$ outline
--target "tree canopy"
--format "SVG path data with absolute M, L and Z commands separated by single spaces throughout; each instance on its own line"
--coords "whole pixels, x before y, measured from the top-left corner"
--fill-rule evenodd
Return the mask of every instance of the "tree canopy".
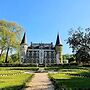
M 77 55 L 75 56 L 79 58 L 76 58 L 80 61 L 81 59 L 81 61 L 90 60 L 88 58 L 90 55 L 90 28 L 88 28 L 84 29 L 79 27 L 80 28 L 75 29 L 71 29 L 69 32 L 69 36 L 67 40 L 67 45 L 68 43 L 71 49 L 72 47 L 72 52 L 73 52 Z
M 9 51 L 15 50 L 19 48 L 21 38 L 21 34 L 23 30 L 23 28 L 18 24 L 14 22 L 9 22 L 4 20 L 0 20 L 0 46 L 1 54 L 2 56 L 3 52 L 6 52 L 6 60 L 7 58 L 9 50 L 11 50 Z M 6 62 L 8 61 L 4 61 Z

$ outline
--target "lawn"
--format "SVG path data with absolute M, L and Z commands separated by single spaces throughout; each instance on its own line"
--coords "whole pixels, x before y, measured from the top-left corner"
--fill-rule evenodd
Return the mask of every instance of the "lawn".
M 36 71 L 40 68 L 36 67 L 0 67 L 0 70 L 31 70 Z
M 58 90 L 64 90 L 62 89 L 69 90 L 90 90 L 90 70 L 88 69 L 89 70 L 77 69 L 61 69 L 61 71 L 55 74 L 49 74 L 49 77 L 52 81 L 55 86 L 55 89 Z
M 32 74 L 26 74 L 23 72 L 27 69 L 23 70 L 12 70 L 9 68 L 0 68 L 0 90 L 2 89 L 5 90 L 19 90 L 24 87 L 26 82 L 31 79 L 31 77 L 34 75 Z

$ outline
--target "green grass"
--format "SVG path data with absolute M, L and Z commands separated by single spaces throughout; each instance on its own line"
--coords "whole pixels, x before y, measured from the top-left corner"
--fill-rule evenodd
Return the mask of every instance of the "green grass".
M 1 70 L 0 73 L 0 75 L 9 75 L 16 74 L 24 72 L 25 71 L 17 70 Z
M 66 89 L 67 90 L 76 90 L 74 89 L 79 90 L 79 89 L 83 90 L 87 89 L 90 90 L 90 78 L 84 77 L 82 75 L 87 76 L 85 75 L 90 75 L 90 71 L 89 70 L 77 69 L 62 69 L 61 72 L 60 72 L 56 74 L 49 74 L 49 76 L 55 86 L 56 89 L 58 90 L 62 90 L 62 88 Z M 75 75 L 73 74 L 77 74 L 81 75 L 80 77 L 78 76 L 73 76 Z M 68 74 L 72 74 L 74 75 L 70 75 Z
M 0 88 L 6 88 L 13 87 L 14 89 L 14 86 L 20 86 L 20 87 L 24 85 L 25 85 L 25 83 L 29 77 L 33 76 L 29 74 L 19 74 L 21 75 L 16 75 L 4 76 L 0 76 Z
M 24 70 L 11 70 L 11 68 L 5 68 L 7 67 L 3 68 L 0 68 L 0 90 L 2 89 L 5 90 L 19 90 L 24 87 L 27 81 L 30 80 L 33 75 L 34 74 L 26 74 L 25 75 Z M 14 68 L 15 68 L 15 67 L 14 66 Z M 26 69 L 25 68 L 25 70 L 26 70 Z

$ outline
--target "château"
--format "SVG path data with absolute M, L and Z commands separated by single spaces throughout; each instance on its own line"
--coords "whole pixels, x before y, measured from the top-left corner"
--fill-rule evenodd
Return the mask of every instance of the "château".
M 38 64 L 39 66 L 40 64 L 47 65 L 58 64 L 62 64 L 63 63 L 62 56 L 62 46 L 63 46 L 61 42 L 61 39 L 59 37 L 59 32 L 57 35 L 56 43 L 54 46 L 52 42 L 50 43 L 34 43 L 30 42 L 32 43 L 28 46 L 26 38 L 26 34 L 25 32 L 21 42 L 20 47 L 20 63 L 25 64 L 23 63 L 28 63 L 33 65 L 37 64 L 36 65 Z

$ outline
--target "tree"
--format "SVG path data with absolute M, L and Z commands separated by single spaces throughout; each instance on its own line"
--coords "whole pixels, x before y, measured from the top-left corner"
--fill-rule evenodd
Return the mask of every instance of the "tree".
M 4 63 L 5 62 L 5 58 L 6 56 L 3 52 L 2 57 L 1 59 L 0 57 L 0 64 Z
M 88 62 L 89 60 L 90 62 L 90 54 L 88 53 L 86 48 L 84 47 L 81 48 L 77 51 L 75 57 L 76 55 L 76 60 L 79 64 L 80 63 L 82 62 L 83 64 Z
M 12 61 L 16 63 L 17 62 L 19 62 L 19 59 L 18 54 L 13 54 L 9 57 L 11 57 Z
M 10 51 L 18 49 L 20 44 L 21 34 L 23 30 L 23 28 L 19 25 L 14 22 L 9 22 L 4 20 L 0 20 L 0 43 L 1 57 L 4 51 L 5 53 L 6 51 L 6 56 L 5 63 L 6 63 L 9 61 L 7 60 L 9 51 Z
M 73 54 L 64 54 L 63 56 L 63 60 L 67 60 L 72 57 L 73 57 Z
M 85 54 L 87 52 L 89 56 L 90 49 L 89 45 L 90 47 L 90 28 L 88 28 L 84 29 L 79 27 L 79 29 L 78 27 L 75 31 L 75 29 L 71 29 L 71 31 L 69 31 L 69 36 L 67 40 L 67 45 L 68 43 L 71 49 L 72 47 L 72 52 L 76 54 L 78 56 L 77 54 L 81 53 L 83 54 L 79 54 L 81 55 L 81 59 L 83 55 L 86 61 Z M 79 57 L 78 59 L 80 59 Z M 82 52 L 83 50 L 83 53 Z M 88 58 L 87 59 L 88 61 Z
M 68 57 L 68 62 L 70 63 L 75 61 L 75 58 L 74 57 L 70 57 L 69 59 Z
M 75 60 L 75 55 L 71 54 L 65 54 L 64 56 L 63 54 L 63 59 L 66 60 L 68 60 L 68 63 L 74 62 Z

